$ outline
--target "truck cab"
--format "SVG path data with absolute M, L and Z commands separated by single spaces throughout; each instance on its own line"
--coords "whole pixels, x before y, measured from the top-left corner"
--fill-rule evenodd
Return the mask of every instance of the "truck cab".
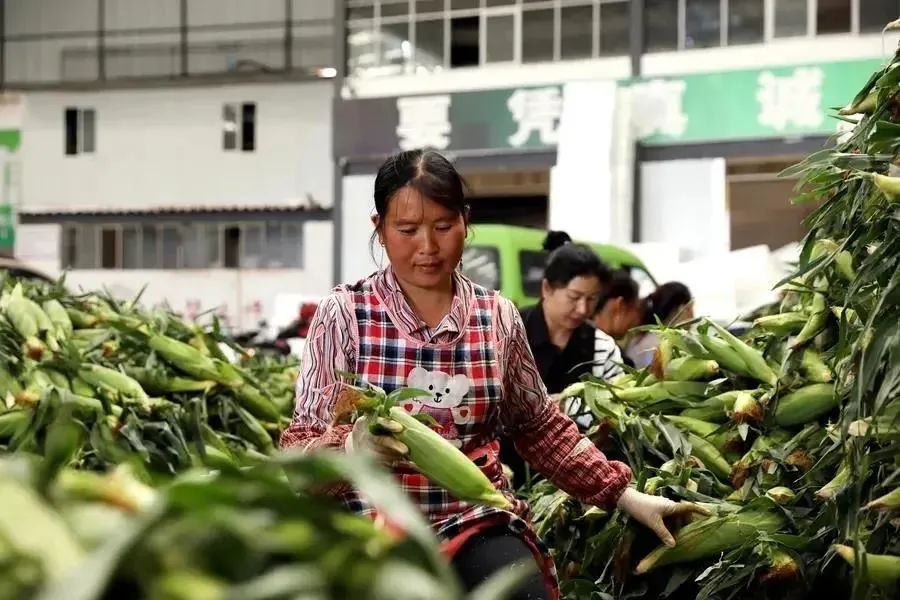
M 474 282 L 489 289 L 497 290 L 520 307 L 536 304 L 539 300 L 545 262 L 548 254 L 542 247 L 547 233 L 545 230 L 498 224 L 477 224 L 472 226 L 463 255 L 462 272 Z M 656 287 L 656 281 L 639 258 L 627 250 L 611 245 L 592 243 L 585 243 L 594 250 L 607 266 L 613 269 L 624 269 L 638 282 L 643 293 Z

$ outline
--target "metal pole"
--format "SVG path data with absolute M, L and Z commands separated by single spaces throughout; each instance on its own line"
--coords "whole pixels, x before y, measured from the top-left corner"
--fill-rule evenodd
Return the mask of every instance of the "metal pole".
M 5 0 L 0 0 L 0 89 L 5 89 L 6 85 L 5 69 L 6 63 L 6 29 L 5 10 L 6 4 Z
M 105 34 L 106 32 L 105 13 L 106 4 L 105 0 L 97 0 L 98 13 L 97 18 L 97 32 L 98 80 L 104 81 L 106 78 Z
M 343 235 L 342 230 L 344 217 L 343 212 L 343 178 L 345 171 L 345 159 L 336 155 L 337 105 L 342 102 L 341 95 L 346 66 L 345 47 L 346 26 L 346 0 L 335 0 L 334 29 L 333 37 L 335 41 L 333 58 L 336 75 L 334 79 L 334 95 L 332 105 L 332 143 L 334 158 L 333 177 L 333 280 L 336 285 L 342 282 L 342 251 Z
M 630 4 L 630 44 L 631 78 L 640 78 L 642 71 L 642 57 L 645 45 L 644 34 L 644 0 L 632 0 Z M 641 214 L 642 210 L 641 167 L 642 144 L 638 141 L 634 141 L 635 146 L 633 154 L 632 175 L 632 227 L 631 236 L 632 242 L 637 243 L 641 241 Z
M 189 74 L 188 47 L 188 0 L 180 0 L 180 75 L 186 78 Z
M 286 72 L 293 70 L 293 0 L 285 0 L 285 15 L 284 48 L 284 63 Z

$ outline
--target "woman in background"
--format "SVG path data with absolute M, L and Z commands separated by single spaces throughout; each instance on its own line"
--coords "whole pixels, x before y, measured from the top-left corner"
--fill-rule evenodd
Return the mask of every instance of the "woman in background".
M 549 251 L 541 287 L 541 299 L 538 304 L 521 311 L 527 339 L 543 384 L 555 400 L 561 400 L 557 395 L 588 372 L 599 378 L 610 379 L 621 373 L 621 355 L 615 342 L 604 334 L 599 334 L 588 320 L 611 277 L 610 273 L 594 251 L 583 245 L 571 243 L 571 238 L 565 232 L 549 232 L 544 243 L 544 249 Z M 516 451 L 511 440 L 501 440 L 501 460 L 512 472 L 514 481 L 518 486 L 524 483 L 528 475 L 525 463 Z
M 641 302 L 642 325 L 654 325 L 658 322 L 668 325 L 690 320 L 694 318 L 691 293 L 688 287 L 679 282 L 670 282 L 660 286 Z M 626 355 L 634 364 L 638 368 L 645 368 L 652 363 L 654 352 L 659 343 L 658 336 L 651 332 L 639 332 L 626 349 Z
M 633 327 L 639 326 L 641 319 L 641 306 L 639 298 L 639 285 L 624 271 L 618 271 L 613 274 L 600 299 L 593 316 L 593 322 L 597 329 L 616 341 L 621 342 Z M 630 360 L 625 355 L 624 364 L 631 364 Z

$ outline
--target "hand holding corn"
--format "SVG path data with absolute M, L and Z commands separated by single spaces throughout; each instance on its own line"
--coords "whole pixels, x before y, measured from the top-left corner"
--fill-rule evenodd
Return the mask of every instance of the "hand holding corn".
M 651 529 L 665 545 L 671 547 L 675 545 L 675 538 L 669 531 L 664 522 L 664 517 L 694 514 L 709 515 L 709 511 L 701 506 L 688 502 L 675 502 L 664 497 L 645 494 L 629 487 L 625 489 L 618 502 L 618 507 L 642 524 Z
M 409 449 L 405 444 L 392 435 L 403 432 L 404 428 L 400 423 L 390 419 L 379 417 L 372 419 L 364 416 L 357 419 L 350 434 L 346 439 L 345 448 L 346 452 L 364 452 L 372 455 L 382 462 L 389 464 L 408 457 Z M 373 432 L 373 423 L 374 429 L 377 433 Z

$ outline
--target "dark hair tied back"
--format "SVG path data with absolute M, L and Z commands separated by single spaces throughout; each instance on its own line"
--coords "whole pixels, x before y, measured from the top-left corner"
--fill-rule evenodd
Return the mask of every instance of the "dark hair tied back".
M 543 249 L 549 252 L 551 252 L 567 244 L 572 242 L 572 238 L 565 231 L 549 231 L 547 234 L 543 243 Z

